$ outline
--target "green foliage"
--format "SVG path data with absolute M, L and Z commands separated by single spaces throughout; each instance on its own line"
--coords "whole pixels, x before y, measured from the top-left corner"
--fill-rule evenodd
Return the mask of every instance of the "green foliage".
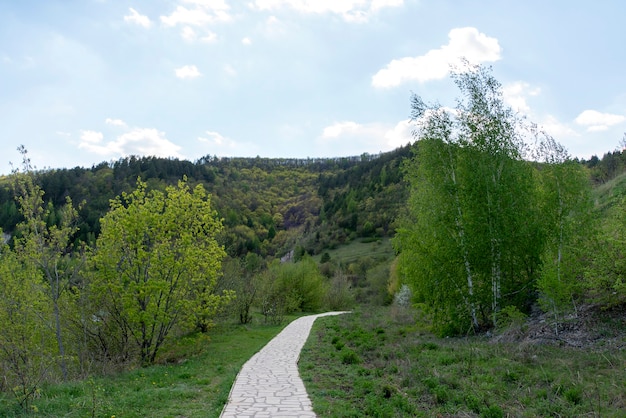
M 262 274 L 261 293 L 259 299 L 261 310 L 267 321 L 273 323 L 282 321 L 283 315 L 298 312 L 315 312 L 321 308 L 326 294 L 326 285 L 315 261 L 307 256 L 297 263 L 290 262 L 282 263 L 276 261 L 270 265 L 267 271 Z
M 517 118 L 502 100 L 501 86 L 486 69 L 467 65 L 463 72 L 454 73 L 453 78 L 463 94 L 454 113 L 436 105 L 427 105 L 415 95 L 412 102 L 413 118 L 417 123 L 418 142 L 414 145 L 414 157 L 405 165 L 405 173 L 411 192 L 407 217 L 394 242 L 400 252 L 399 272 L 414 289 L 417 301 L 425 304 L 440 335 L 461 333 L 497 325 L 498 312 L 506 305 L 527 313 L 537 297 L 535 289 L 539 290 L 543 308 L 559 316 L 581 293 L 580 279 L 584 270 L 585 231 L 593 236 L 590 189 L 584 168 L 570 159 L 563 147 L 553 139 Z M 540 163 L 533 164 L 525 160 L 532 157 Z M 527 153 L 532 139 L 533 155 Z
M 328 289 L 326 292 L 323 305 L 327 309 L 330 311 L 348 310 L 354 307 L 355 303 L 355 297 L 351 287 L 351 284 L 347 276 L 339 270 L 337 270 L 331 279 Z
M 565 312 L 573 310 L 575 301 L 583 294 L 582 277 L 585 269 L 588 241 L 596 235 L 592 215 L 591 189 L 587 174 L 582 166 L 572 161 L 562 147 L 552 141 L 545 141 L 545 149 L 547 157 L 540 169 L 540 182 L 545 244 L 541 274 L 537 284 L 540 295 L 539 301 L 543 310 L 552 314 L 557 322 Z
M 585 274 L 585 284 L 592 300 L 606 307 L 618 306 L 626 303 L 626 256 L 626 197 L 623 197 L 621 203 L 608 213 L 601 228 L 601 233 L 593 244 L 595 251 L 590 254 L 591 261 Z
M 0 324 L 0 372 L 3 377 L 0 387 L 0 391 L 11 392 L 22 409 L 28 409 L 31 401 L 38 393 L 41 384 L 50 374 L 54 366 L 55 350 L 54 334 L 51 330 L 52 307 L 47 303 L 46 290 L 33 265 L 21 263 L 14 252 L 4 244 L 0 244 Z
M 63 380 L 68 378 L 68 361 L 66 353 L 66 331 L 63 322 L 63 307 L 71 306 L 74 302 L 69 293 L 76 288 L 80 280 L 79 273 L 82 262 L 80 250 L 72 252 L 71 243 L 72 237 L 77 231 L 77 222 L 78 214 L 71 199 L 67 196 L 65 205 L 57 210 L 52 205 L 43 203 L 44 191 L 35 181 L 35 175 L 27 155 L 27 151 L 22 145 L 18 150 L 23 157 L 22 172 L 15 170 L 12 174 L 16 199 L 23 221 L 16 226 L 20 237 L 15 239 L 15 250 L 18 257 L 24 265 L 28 266 L 27 270 L 34 274 L 33 280 L 43 279 L 46 285 L 44 290 L 52 309 L 53 320 L 58 350 L 58 360 Z
M 224 290 L 230 290 L 234 291 L 234 297 L 230 304 L 241 324 L 249 324 L 252 320 L 252 313 L 251 309 L 256 301 L 259 290 L 261 286 L 260 273 L 264 267 L 264 260 L 259 256 L 253 253 L 248 253 L 244 259 L 237 259 L 227 258 L 223 264 L 223 275 L 219 281 L 218 288 Z
M 118 333 L 118 341 L 132 342 L 138 351 L 142 365 L 153 363 L 160 348 L 172 330 L 178 326 L 188 328 L 196 326 L 205 332 L 220 306 L 230 298 L 228 293 L 217 295 L 214 291 L 224 252 L 215 239 L 222 227 L 211 205 L 210 198 L 201 186 L 190 189 L 185 180 L 180 182 L 177 187 L 169 186 L 163 192 L 156 190 L 147 191 L 145 183 L 138 181 L 136 190 L 129 194 L 124 194 L 111 202 L 111 209 L 101 221 L 102 231 L 91 259 L 93 270 L 91 287 L 100 304 L 98 311 L 94 312 L 98 319 L 96 332 Z
M 508 328 L 515 327 L 519 328 L 524 327 L 527 317 L 527 315 L 520 311 L 517 307 L 509 305 L 503 308 L 499 311 L 497 315 L 496 324 L 497 328 L 501 330 Z

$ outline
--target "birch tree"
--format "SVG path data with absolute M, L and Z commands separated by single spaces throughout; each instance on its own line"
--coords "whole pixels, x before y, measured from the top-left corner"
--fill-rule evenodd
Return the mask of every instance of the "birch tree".
M 576 310 L 576 296 L 582 293 L 587 245 L 585 241 L 596 234 L 592 216 L 593 205 L 589 178 L 583 166 L 572 160 L 565 148 L 550 137 L 542 135 L 536 158 L 542 162 L 540 174 L 546 245 L 544 253 L 541 275 L 536 286 L 540 292 L 540 303 L 544 311 L 553 314 L 557 333 L 558 323 L 563 313 Z
M 411 186 L 409 215 L 395 242 L 401 253 L 401 266 L 405 275 L 435 315 L 435 322 L 442 333 L 460 332 L 496 324 L 498 310 L 510 304 L 521 310 L 527 309 L 534 290 L 542 247 L 537 207 L 536 177 L 530 164 L 522 159 L 526 153 L 524 140 L 519 131 L 520 121 L 503 101 L 500 85 L 487 69 L 467 64 L 451 76 L 462 93 L 455 109 L 447 109 L 437 104 L 427 106 L 419 96 L 412 97 L 412 119 L 417 122 L 415 156 L 404 171 Z

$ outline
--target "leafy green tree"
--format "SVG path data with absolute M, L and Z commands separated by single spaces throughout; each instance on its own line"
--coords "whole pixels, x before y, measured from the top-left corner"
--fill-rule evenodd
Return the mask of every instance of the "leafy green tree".
M 40 278 L 34 264 L 21 262 L 15 253 L 0 241 L 0 324 L 0 373 L 3 378 L 0 384 L 0 389 L 12 392 L 21 408 L 26 409 L 42 383 L 53 370 L 56 354 L 55 349 L 54 332 L 50 330 L 51 321 L 46 319 L 52 317 L 50 306 L 47 302 L 47 293 L 44 283 Z
M 73 235 L 78 231 L 77 222 L 78 214 L 69 196 L 66 200 L 66 204 L 55 214 L 54 208 L 50 205 L 45 205 L 43 200 L 44 192 L 34 181 L 34 174 L 24 146 L 18 148 L 23 157 L 23 172 L 16 170 L 13 174 L 15 182 L 15 188 L 19 209 L 24 219 L 17 227 L 21 237 L 16 240 L 15 247 L 17 253 L 24 263 L 34 265 L 37 273 L 41 273 L 46 283 L 46 293 L 53 306 L 54 325 L 59 354 L 61 371 L 64 379 L 68 378 L 68 367 L 61 309 L 64 303 L 72 303 L 68 298 L 68 290 L 78 282 L 81 265 L 80 257 L 73 257 L 71 243 Z
M 495 324 L 497 312 L 504 306 L 511 305 L 526 310 L 530 302 L 543 248 L 540 233 L 535 178 L 531 165 L 522 159 L 526 154 L 524 139 L 520 132 L 520 122 L 510 108 L 504 104 L 500 85 L 487 69 L 467 64 L 461 71 L 455 71 L 452 77 L 463 94 L 454 110 L 427 104 L 418 96 L 412 97 L 412 119 L 418 123 L 414 157 L 406 167 L 406 176 L 411 188 L 408 220 L 400 230 L 396 244 L 401 251 L 400 268 L 413 285 L 417 297 L 429 306 L 441 333 L 455 333 Z
M 176 186 L 168 186 L 164 192 L 156 190 L 147 191 L 145 182 L 138 180 L 136 190 L 129 194 L 125 193 L 111 202 L 111 208 L 101 221 L 102 228 L 92 259 L 94 271 L 92 286 L 101 299 L 106 301 L 106 313 L 101 315 L 103 321 L 108 317 L 117 325 L 123 342 L 126 338 L 136 345 L 142 365 L 154 363 L 158 351 L 172 330 L 177 326 L 189 328 L 194 325 L 206 332 L 219 307 L 229 300 L 230 294 L 215 294 L 214 290 L 225 252 L 215 239 L 223 227 L 211 205 L 210 197 L 200 185 L 191 190 L 185 179 Z
M 542 208 L 544 231 L 546 242 L 540 277 L 537 284 L 540 295 L 540 303 L 544 311 L 552 313 L 557 323 L 563 313 L 576 308 L 576 297 L 583 293 L 583 277 L 586 266 L 586 257 L 589 238 L 595 236 L 595 228 L 593 220 L 593 207 L 589 177 L 583 166 L 572 160 L 566 150 L 550 137 L 545 137 L 541 141 L 538 151 L 537 159 L 542 162 L 540 171 Z
M 241 324 L 249 324 L 252 320 L 252 314 L 251 309 L 256 300 L 260 285 L 259 275 L 264 267 L 264 261 L 259 255 L 252 253 L 248 253 L 244 259 L 235 259 L 229 258 L 223 264 L 223 276 L 220 283 L 222 289 L 226 289 L 233 290 L 235 294 L 234 298 L 231 302 L 232 307 L 238 317 Z

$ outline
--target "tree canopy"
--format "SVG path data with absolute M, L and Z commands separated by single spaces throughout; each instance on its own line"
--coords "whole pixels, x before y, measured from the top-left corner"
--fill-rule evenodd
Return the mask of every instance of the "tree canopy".
M 121 340 L 134 341 L 143 364 L 153 362 L 159 349 L 174 326 L 197 326 L 206 330 L 217 309 L 230 296 L 213 293 L 225 251 L 215 240 L 222 226 L 203 187 L 199 185 L 192 190 L 183 179 L 176 187 L 168 186 L 165 191 L 147 190 L 145 182 L 138 181 L 136 190 L 112 201 L 110 210 L 102 220 L 102 231 L 96 243 L 96 248 L 92 257 L 93 269 L 93 291 L 103 304 L 99 322 L 103 326 L 116 324 L 116 332 L 126 333 Z

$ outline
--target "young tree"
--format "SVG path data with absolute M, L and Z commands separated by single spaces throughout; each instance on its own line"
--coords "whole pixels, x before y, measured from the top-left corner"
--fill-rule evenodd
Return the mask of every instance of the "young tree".
M 34 181 L 34 174 L 24 146 L 18 148 L 23 158 L 23 171 L 14 170 L 15 188 L 19 209 L 25 220 L 17 226 L 21 237 L 16 239 L 15 248 L 18 255 L 25 263 L 36 266 L 36 272 L 41 273 L 47 285 L 46 293 L 53 306 L 54 325 L 60 360 L 60 366 L 63 378 L 67 380 L 68 372 L 66 351 L 61 314 L 61 307 L 65 302 L 72 303 L 68 300 L 63 300 L 67 295 L 69 288 L 77 283 L 81 264 L 80 260 L 73 256 L 71 250 L 71 239 L 78 229 L 77 224 L 78 214 L 69 196 L 66 200 L 66 205 L 53 216 L 54 209 L 49 205 L 45 205 L 43 200 L 44 192 Z M 54 217 L 55 221 L 51 222 Z
M 45 287 L 33 264 L 24 264 L 6 244 L 0 242 L 0 325 L 0 373 L 3 378 L 0 384 L 0 390 L 12 392 L 21 408 L 26 409 L 30 401 L 35 395 L 40 384 L 53 369 L 55 354 L 54 332 L 50 330 L 51 309 L 47 300 Z
M 220 285 L 222 289 L 234 290 L 235 296 L 231 304 L 233 309 L 237 315 L 241 324 L 249 324 L 252 320 L 252 314 L 251 309 L 256 300 L 260 285 L 260 275 L 262 270 L 265 266 L 262 258 L 258 255 L 254 253 L 249 253 L 243 258 L 228 258 L 223 265 L 223 276 Z
M 92 259 L 94 270 L 92 288 L 105 302 L 107 309 L 102 319 L 117 324 L 122 341 L 127 338 L 136 344 L 142 365 L 154 363 L 158 351 L 175 326 L 189 327 L 194 326 L 207 330 L 218 308 L 229 299 L 230 294 L 216 295 L 214 290 L 222 259 L 225 255 L 224 249 L 216 243 L 216 235 L 222 230 L 222 225 L 211 205 L 210 197 L 200 185 L 191 190 L 184 178 L 176 187 L 170 186 L 163 192 L 157 190 L 147 191 L 145 182 L 137 181 L 137 190 L 112 200 L 110 211 L 101 219 L 102 228 Z
M 542 260 L 541 274 L 537 284 L 540 295 L 539 301 L 544 311 L 552 313 L 557 324 L 563 312 L 576 308 L 576 296 L 582 293 L 583 278 L 585 267 L 586 240 L 595 235 L 595 228 L 592 221 L 593 205 L 589 177 L 583 166 L 571 159 L 567 151 L 551 137 L 543 135 L 537 148 L 537 160 L 542 162 L 540 170 L 542 213 L 546 244 Z

